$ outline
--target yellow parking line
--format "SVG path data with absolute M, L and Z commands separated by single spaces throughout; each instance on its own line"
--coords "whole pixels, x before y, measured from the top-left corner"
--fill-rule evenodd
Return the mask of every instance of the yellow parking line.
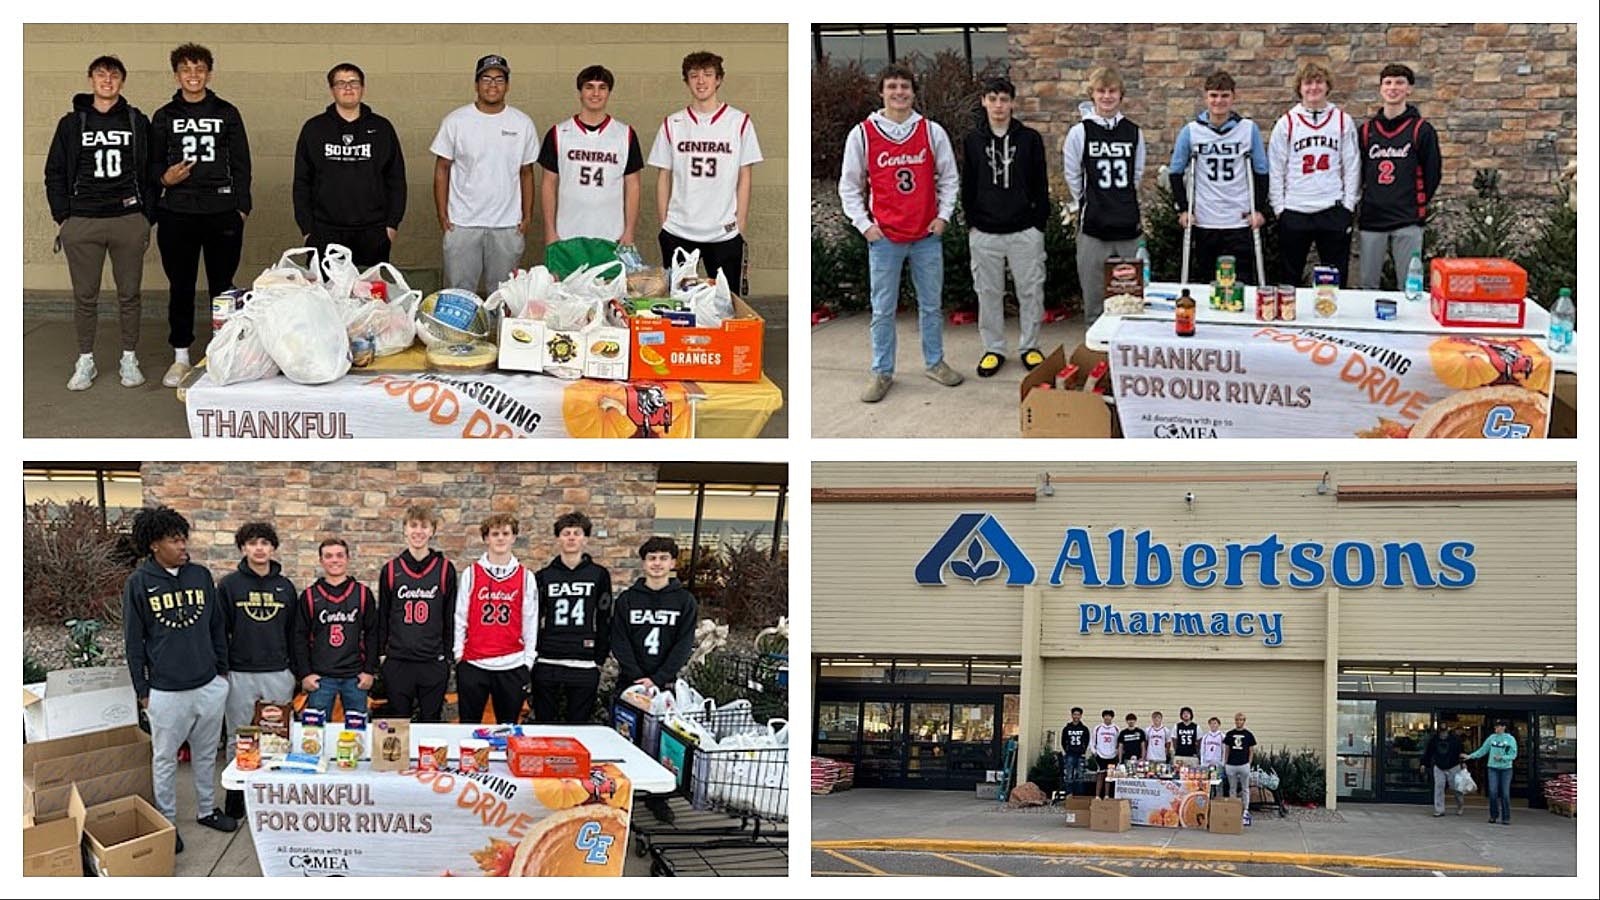
M 1013 877 L 1011 874 L 990 868 L 956 857 L 940 853 L 932 853 L 931 855 L 937 858 L 972 868 L 987 874 L 1004 877 Z
M 866 874 L 878 876 L 884 876 L 889 874 L 881 870 L 837 851 L 830 849 L 823 849 L 824 853 L 837 859 L 865 870 Z
M 1104 875 L 1118 877 L 1130 877 L 1126 874 L 1088 864 L 1085 864 L 1080 867 Z
M 1295 867 L 1308 871 L 1320 874 L 1338 877 L 1352 877 L 1347 874 L 1325 869 L 1316 868 L 1310 866 L 1298 865 Z

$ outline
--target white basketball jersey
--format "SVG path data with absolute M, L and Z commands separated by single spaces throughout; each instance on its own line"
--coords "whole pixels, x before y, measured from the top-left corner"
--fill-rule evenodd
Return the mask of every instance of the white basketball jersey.
M 649 155 L 648 164 L 672 171 L 672 185 L 665 230 L 686 240 L 708 243 L 724 241 L 737 236 L 737 187 L 740 168 L 763 160 L 749 115 L 725 104 L 709 116 L 686 108 L 666 116 Z
M 596 129 L 586 128 L 574 117 L 560 121 L 553 130 L 559 177 L 556 207 L 556 229 L 561 238 L 592 237 L 616 241 L 624 231 L 624 180 L 632 131 L 628 126 L 608 116 Z
M 1211 128 L 1194 120 L 1187 124 L 1189 141 L 1194 153 L 1194 202 L 1195 226 L 1208 229 L 1232 229 L 1249 226 L 1250 187 L 1246 179 L 1251 178 L 1251 166 L 1248 156 L 1252 143 L 1252 128 L 1249 120 L 1240 120 L 1226 134 L 1220 134 Z
M 1288 154 L 1284 182 L 1285 209 L 1301 212 L 1316 212 L 1341 202 L 1346 194 L 1343 152 L 1347 151 L 1343 141 L 1355 139 L 1354 127 L 1342 110 L 1330 103 L 1327 112 L 1314 123 L 1310 117 L 1293 111 L 1283 117 Z

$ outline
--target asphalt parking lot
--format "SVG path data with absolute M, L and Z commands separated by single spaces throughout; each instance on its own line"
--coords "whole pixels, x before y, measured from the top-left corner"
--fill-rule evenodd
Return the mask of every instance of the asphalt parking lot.
M 1113 858 L 1109 857 L 927 852 L 923 851 L 844 851 L 825 849 L 812 852 L 812 875 L 823 877 L 891 877 L 900 876 L 945 877 L 982 876 L 997 877 L 1066 876 L 1139 877 L 1268 877 L 1453 876 L 1480 874 L 1419 869 L 1320 866 L 1234 862 Z

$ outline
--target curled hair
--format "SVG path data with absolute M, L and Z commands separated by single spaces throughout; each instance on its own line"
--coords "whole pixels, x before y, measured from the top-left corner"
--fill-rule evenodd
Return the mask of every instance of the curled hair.
M 153 544 L 166 538 L 178 536 L 188 538 L 190 531 L 190 522 L 172 507 L 162 505 L 155 507 L 147 507 L 140 510 L 134 517 L 131 533 L 135 548 L 142 554 L 149 554 Z
M 586 537 L 592 535 L 592 522 L 588 516 L 581 512 L 573 511 L 562 515 L 555 520 L 553 527 L 553 536 L 560 537 L 562 531 L 567 528 L 574 527 L 580 528 Z
M 242 550 L 251 540 L 266 539 L 276 551 L 280 545 L 279 537 L 272 523 L 259 521 L 244 523 L 236 532 L 234 538 L 236 547 Z
M 682 79 L 687 82 L 691 71 L 698 69 L 713 69 L 718 80 L 725 78 L 722 56 L 706 51 L 697 51 L 684 57 L 682 64 Z
M 170 59 L 172 70 L 176 72 L 182 62 L 203 63 L 209 71 L 215 69 L 213 54 L 209 49 L 201 45 L 191 42 L 180 45 L 171 52 Z

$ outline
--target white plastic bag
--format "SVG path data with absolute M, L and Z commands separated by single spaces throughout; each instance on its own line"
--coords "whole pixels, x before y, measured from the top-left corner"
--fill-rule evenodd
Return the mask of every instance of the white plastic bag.
M 279 287 L 301 287 L 321 283 L 321 272 L 318 262 L 318 254 L 316 249 L 311 247 L 302 247 L 288 250 L 284 252 L 277 263 L 266 268 L 255 280 L 252 287 L 257 290 Z
M 351 339 L 370 335 L 373 339 L 375 355 L 381 357 L 396 354 L 410 348 L 416 338 L 416 328 L 414 317 L 416 297 L 409 297 L 398 303 L 389 303 L 379 300 L 347 300 L 345 318 L 347 335 Z
M 491 309 L 503 309 L 509 317 L 543 320 L 546 314 L 546 303 L 556 283 L 554 276 L 541 264 L 531 269 L 515 271 L 507 280 L 500 282 L 497 288 L 486 301 L 486 306 Z
M 699 251 L 687 251 L 678 246 L 674 251 L 669 272 L 669 288 L 671 297 L 682 297 L 686 291 L 691 289 L 700 282 L 701 277 L 699 269 L 700 257 Z
M 352 289 L 358 278 L 358 271 L 352 260 L 352 253 L 349 248 L 338 244 L 330 243 L 324 249 L 320 267 L 324 278 L 324 283 L 331 296 L 337 299 L 349 298 L 352 294 Z
M 421 292 L 411 288 L 402 274 L 389 262 L 380 262 L 359 274 L 356 279 L 356 285 L 352 290 L 351 295 L 366 298 L 371 297 L 370 286 L 373 282 L 382 282 L 385 286 L 386 300 L 391 304 L 398 304 L 413 296 L 412 305 L 421 299 Z
M 1452 788 L 1460 795 L 1476 793 L 1477 785 L 1465 764 L 1457 767 L 1452 778 Z
M 321 285 L 299 288 L 279 288 L 269 306 L 257 316 L 262 344 L 286 377 L 300 384 L 320 384 L 334 381 L 346 374 L 351 366 L 350 343 L 345 325 L 337 304 Z
M 224 386 L 245 381 L 271 378 L 279 373 L 279 368 L 263 345 L 255 319 L 265 309 L 265 305 L 251 307 L 248 294 L 245 308 L 231 316 L 214 336 L 207 350 L 207 371 L 216 384 Z
M 684 292 L 681 297 L 686 303 L 689 310 L 694 314 L 696 327 L 718 327 L 724 319 L 729 319 L 735 317 L 735 310 L 725 273 L 719 270 L 715 283 L 700 283 Z

